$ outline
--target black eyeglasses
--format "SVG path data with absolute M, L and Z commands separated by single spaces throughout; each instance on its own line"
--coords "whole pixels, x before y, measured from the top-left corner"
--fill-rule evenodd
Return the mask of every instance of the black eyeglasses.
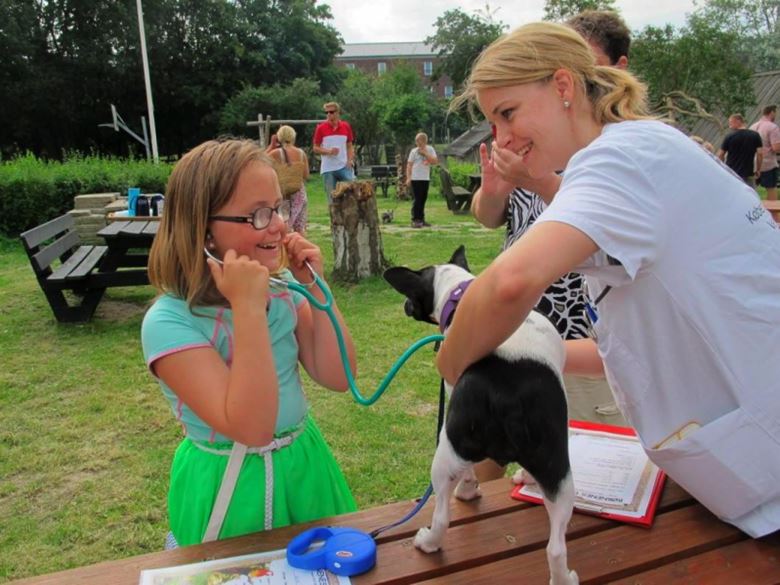
M 326 114 L 335 114 L 338 112 L 335 110 L 326 110 Z
M 243 216 L 209 216 L 210 220 L 234 222 L 237 223 L 250 223 L 254 229 L 259 230 L 265 229 L 270 223 L 275 212 L 285 223 L 289 221 L 290 215 L 290 202 L 285 200 L 275 207 L 261 207 L 254 210 L 251 215 Z

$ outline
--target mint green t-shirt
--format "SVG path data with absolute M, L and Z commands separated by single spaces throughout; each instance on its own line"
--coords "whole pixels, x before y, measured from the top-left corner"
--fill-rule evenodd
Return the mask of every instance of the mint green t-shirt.
M 229 367 L 233 359 L 234 347 L 233 313 L 229 308 L 217 307 L 195 307 L 192 312 L 183 299 L 167 294 L 159 297 L 145 315 L 142 326 L 142 343 L 145 361 L 150 368 L 155 361 L 167 355 L 196 348 L 209 347 L 215 348 Z M 299 371 L 298 345 L 295 333 L 297 322 L 297 310 L 305 299 L 300 293 L 286 289 L 282 291 L 271 289 L 268 313 L 268 319 L 273 355 L 279 386 L 279 399 L 276 434 L 299 424 L 307 413 L 308 405 L 302 388 Z M 186 436 L 196 441 L 213 442 L 227 442 L 229 438 L 217 433 L 196 415 L 163 381 L 157 378 L 164 395 L 170 405 L 177 420 L 183 425 Z

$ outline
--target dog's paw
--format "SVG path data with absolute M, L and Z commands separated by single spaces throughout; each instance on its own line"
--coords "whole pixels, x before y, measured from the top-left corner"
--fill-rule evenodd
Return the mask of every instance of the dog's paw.
M 415 537 L 414 542 L 415 547 L 426 553 L 432 553 L 438 551 L 440 548 L 440 543 L 433 540 L 431 530 L 425 526 L 424 528 L 419 529 Z
M 512 479 L 512 483 L 517 484 L 534 485 L 538 483 L 533 476 L 526 470 L 522 468 L 520 468 L 513 474 Z
M 559 582 L 555 582 L 551 577 L 550 581 L 550 585 L 579 585 L 579 579 L 577 574 L 574 570 L 570 570 L 565 578 Z
M 469 480 L 463 479 L 458 484 L 454 492 L 455 497 L 462 501 L 470 501 L 479 498 L 482 494 L 479 486 L 479 482 L 475 480 Z

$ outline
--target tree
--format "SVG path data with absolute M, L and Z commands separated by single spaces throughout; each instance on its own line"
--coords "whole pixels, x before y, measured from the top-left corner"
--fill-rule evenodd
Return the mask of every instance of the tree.
M 64 149 L 93 150 L 126 154 L 128 138 L 97 126 L 110 120 L 110 104 L 115 104 L 125 120 L 139 130 L 139 118 L 147 112 L 140 53 L 135 0 L 0 0 L 0 99 L 5 107 L 0 112 L 0 151 L 7 153 L 29 149 L 39 155 L 58 157 Z M 329 23 L 331 9 L 312 0 L 147 0 L 143 7 L 160 152 L 177 154 L 218 133 L 222 108 L 243 86 L 289 86 L 298 78 L 315 79 L 321 93 L 336 91 L 342 79 L 332 60 L 340 50 L 341 38 Z
M 487 5 L 484 13 L 479 13 L 473 17 L 458 9 L 448 10 L 434 22 L 436 32 L 425 40 L 440 57 L 440 61 L 434 72 L 434 78 L 439 78 L 443 73 L 449 76 L 455 87 L 460 87 L 464 83 L 473 62 L 482 51 L 486 47 L 502 34 L 507 27 L 504 23 L 494 21 L 494 14 Z
M 435 106 L 433 95 L 423 87 L 417 72 L 409 65 L 402 64 L 397 66 L 377 80 L 376 94 L 378 98 L 375 103 L 374 109 L 378 114 L 387 133 L 391 135 L 404 160 L 409 150 L 414 143 L 414 138 L 417 133 L 428 127 L 432 112 Z
M 615 6 L 615 0 L 547 0 L 545 4 L 544 13 L 544 20 L 562 22 L 587 10 L 611 11 L 618 12 L 618 10 Z
M 238 93 L 229 99 L 220 113 L 219 132 L 236 135 L 244 135 L 249 134 L 246 121 L 255 120 L 260 113 L 273 119 L 315 119 L 321 115 L 321 102 L 319 83 L 315 80 L 297 79 L 288 85 L 276 84 L 264 87 L 246 86 Z M 308 144 L 313 133 L 313 127 L 300 127 L 296 129 L 298 135 L 296 141 L 300 147 Z M 251 134 L 256 136 L 256 130 L 252 130 Z
M 692 97 L 709 113 L 729 113 L 743 110 L 754 102 L 750 78 L 751 74 L 735 53 L 742 41 L 736 34 L 722 31 L 714 25 L 699 18 L 691 18 L 687 25 L 679 30 L 670 25 L 662 28 L 647 26 L 635 39 L 632 45 L 631 69 L 648 84 L 651 104 L 660 109 L 666 105 L 673 92 L 682 92 L 688 101 Z
M 767 71 L 777 69 L 780 62 L 780 0 L 707 0 L 697 8 L 693 16 L 709 22 L 721 30 L 734 33 L 743 39 L 742 43 L 735 49 L 748 67 L 755 72 Z
M 356 143 L 356 153 L 361 164 L 369 164 L 378 163 L 378 146 L 381 142 L 384 132 L 380 115 L 378 111 L 374 106 L 377 99 L 377 81 L 375 77 L 369 76 L 356 69 L 349 72 L 341 87 L 335 96 L 335 101 L 340 104 L 343 118 L 349 121 L 354 131 Z M 367 151 L 367 160 L 363 160 Z

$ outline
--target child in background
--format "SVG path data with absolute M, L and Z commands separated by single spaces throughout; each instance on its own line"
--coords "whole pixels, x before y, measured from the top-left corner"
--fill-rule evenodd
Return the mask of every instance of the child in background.
M 243 139 L 204 142 L 184 156 L 171 174 L 166 195 L 166 210 L 150 253 L 149 278 L 161 294 L 146 314 L 141 331 L 145 359 L 186 434 L 173 457 L 168 502 L 171 537 L 167 546 L 189 545 L 353 511 L 357 508 L 341 471 L 312 417 L 300 381 L 299 362 L 315 382 L 339 392 L 348 388 L 333 327 L 324 311 L 313 310 L 301 294 L 269 284 L 269 276 L 309 284 L 313 280 L 306 263 L 322 275 L 323 259 L 319 248 L 296 233 L 286 233 L 290 202 L 284 201 L 270 160 L 255 143 Z M 351 338 L 334 302 L 354 375 L 355 359 Z M 325 299 L 316 286 L 310 290 L 320 301 Z

